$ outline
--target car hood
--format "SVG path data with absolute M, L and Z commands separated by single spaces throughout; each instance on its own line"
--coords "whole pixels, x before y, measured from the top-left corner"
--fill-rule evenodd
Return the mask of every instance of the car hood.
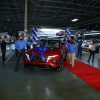
M 50 49 L 45 52 L 44 53 L 45 57 L 46 56 L 58 55 L 60 53 L 60 49 Z
M 49 49 L 47 50 L 43 53 L 45 56 L 59 55 L 60 53 L 60 49 Z M 36 52 L 38 53 L 34 52 L 34 51 L 35 50 L 31 50 L 27 53 L 30 55 L 33 55 L 31 54 L 35 53 L 36 56 L 40 56 L 40 53 Z

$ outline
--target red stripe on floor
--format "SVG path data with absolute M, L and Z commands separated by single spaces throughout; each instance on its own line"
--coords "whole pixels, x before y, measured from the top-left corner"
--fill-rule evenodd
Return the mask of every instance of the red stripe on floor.
M 77 76 L 84 81 L 97 90 L 100 90 L 100 69 L 98 69 L 90 65 L 84 63 L 80 61 L 75 60 L 75 65 L 73 69 L 71 66 L 70 67 L 68 62 L 70 61 L 67 60 L 64 65 L 65 65 L 65 66 L 69 71 L 73 73 Z

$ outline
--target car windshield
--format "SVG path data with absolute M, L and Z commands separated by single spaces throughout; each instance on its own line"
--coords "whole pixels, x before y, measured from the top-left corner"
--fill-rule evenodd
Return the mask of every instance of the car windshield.
M 41 40 L 39 44 L 39 45 L 44 47 L 53 48 L 57 49 L 60 48 L 60 42 L 61 44 L 60 40 Z

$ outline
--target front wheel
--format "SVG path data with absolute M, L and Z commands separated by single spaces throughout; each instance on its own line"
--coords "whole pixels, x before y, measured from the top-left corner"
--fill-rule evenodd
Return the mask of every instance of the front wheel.
M 64 67 L 64 60 L 63 57 L 60 61 L 60 63 L 59 70 L 62 71 Z
M 58 71 L 58 72 L 63 70 L 64 66 L 64 60 L 62 58 L 60 61 L 60 66 L 54 70 L 57 71 Z

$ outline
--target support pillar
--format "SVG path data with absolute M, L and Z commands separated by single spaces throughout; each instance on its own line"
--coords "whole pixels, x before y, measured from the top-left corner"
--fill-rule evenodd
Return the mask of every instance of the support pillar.
M 25 0 L 25 8 L 24 21 L 24 31 L 26 34 L 27 30 L 27 23 L 28 25 L 27 20 L 28 6 L 28 0 Z

